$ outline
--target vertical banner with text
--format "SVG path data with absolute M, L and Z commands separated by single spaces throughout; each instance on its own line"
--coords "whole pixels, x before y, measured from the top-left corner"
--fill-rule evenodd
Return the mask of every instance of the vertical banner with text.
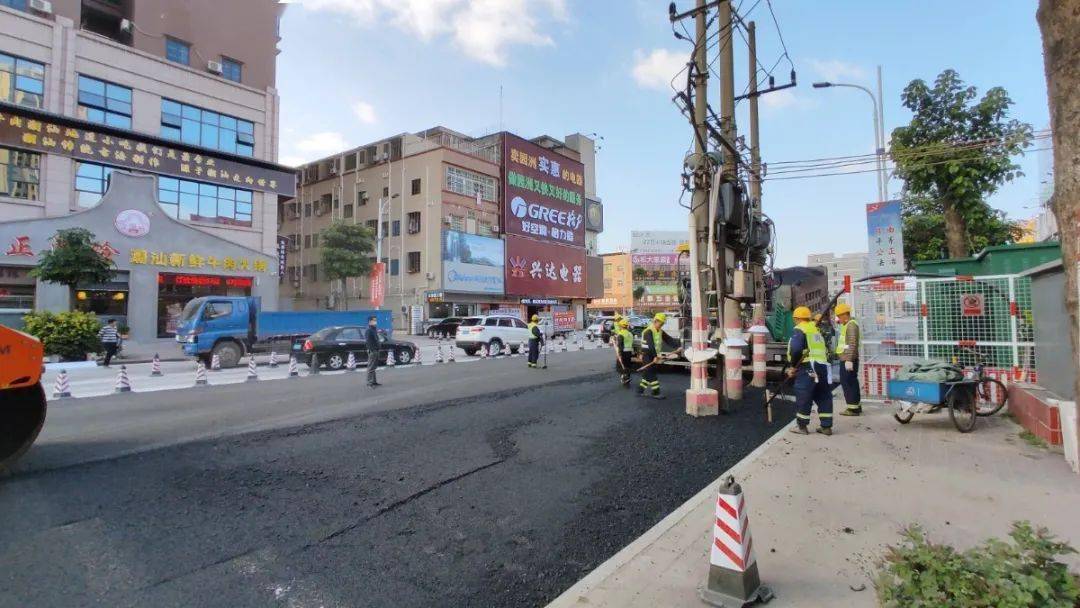
M 378 308 L 383 305 L 385 293 L 385 263 L 381 262 L 375 262 L 372 268 L 370 276 L 370 297 L 372 306 Z
M 872 275 L 904 272 L 904 254 L 900 200 L 867 204 L 867 220 L 869 261 L 868 274 Z

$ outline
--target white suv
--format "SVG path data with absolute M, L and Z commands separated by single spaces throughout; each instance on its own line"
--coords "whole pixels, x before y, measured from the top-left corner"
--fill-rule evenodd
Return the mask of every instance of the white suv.
M 509 316 L 474 316 L 463 319 L 456 332 L 455 341 L 456 346 L 463 349 L 467 355 L 475 355 L 486 344 L 491 355 L 504 354 L 508 348 L 511 352 L 518 353 L 520 345 L 527 345 L 529 337 L 529 332 L 526 324 L 518 318 Z

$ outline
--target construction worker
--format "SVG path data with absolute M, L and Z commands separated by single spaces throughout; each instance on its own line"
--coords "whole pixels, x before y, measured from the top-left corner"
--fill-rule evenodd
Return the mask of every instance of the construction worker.
M 657 313 L 649 326 L 644 329 L 641 335 L 642 351 L 642 365 L 639 369 L 642 375 L 638 388 L 638 395 L 647 395 L 655 399 L 663 399 L 666 397 L 660 393 L 660 384 L 657 374 L 657 366 L 665 345 L 675 349 L 677 353 L 681 349 L 679 342 L 665 333 L 662 328 L 666 320 L 666 313 Z
M 634 347 L 634 337 L 632 333 L 629 329 L 629 320 L 625 318 L 620 318 L 613 333 L 611 342 L 620 363 L 619 367 L 621 384 L 625 387 L 629 386 L 631 379 L 631 370 Z
M 527 326 L 529 334 L 528 357 L 528 368 L 537 368 L 540 352 L 540 348 L 544 341 L 543 332 L 539 325 L 540 317 L 536 314 L 532 314 L 530 322 Z
M 858 376 L 861 340 L 860 328 L 857 322 L 851 318 L 851 307 L 846 303 L 840 303 L 835 308 L 835 312 L 840 324 L 840 329 L 835 351 L 841 362 L 839 378 L 847 406 L 841 415 L 852 416 L 857 416 L 861 414 L 861 394 Z
M 789 341 L 788 358 L 791 365 L 788 370 L 789 376 L 794 377 L 794 388 L 796 400 L 796 419 L 797 425 L 791 432 L 804 435 L 808 434 L 812 405 L 816 403 L 820 424 L 816 431 L 825 435 L 831 435 L 833 405 L 829 374 L 828 348 L 817 326 L 812 320 L 812 313 L 808 307 L 798 306 L 792 314 L 796 324 Z

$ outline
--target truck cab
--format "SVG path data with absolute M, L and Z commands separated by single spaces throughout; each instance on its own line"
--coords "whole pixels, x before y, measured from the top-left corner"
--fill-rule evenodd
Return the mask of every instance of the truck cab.
M 254 342 L 253 327 L 259 306 L 257 298 L 220 296 L 206 296 L 193 299 L 185 305 L 176 329 L 176 340 L 182 344 L 185 355 L 207 360 L 217 353 L 222 367 L 236 366 Z

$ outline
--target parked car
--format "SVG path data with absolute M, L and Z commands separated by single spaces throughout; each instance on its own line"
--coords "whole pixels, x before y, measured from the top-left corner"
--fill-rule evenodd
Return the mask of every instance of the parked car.
M 319 366 L 335 370 L 344 368 L 347 362 L 348 354 L 352 352 L 358 365 L 367 363 L 368 357 L 365 336 L 366 326 L 334 326 L 321 329 L 305 339 L 296 339 L 292 345 L 292 353 L 299 362 L 311 367 L 313 355 L 317 355 Z M 379 330 L 381 344 L 380 353 L 380 362 L 385 363 L 390 352 L 394 353 L 396 363 L 403 364 L 411 363 L 416 357 L 417 349 L 416 345 L 410 342 L 390 339 L 383 330 Z
M 592 323 L 586 328 L 585 335 L 587 340 L 601 339 L 605 324 L 609 324 L 614 321 L 614 317 L 608 316 L 599 316 L 593 318 Z M 610 325 L 607 330 L 610 334 Z
M 490 354 L 502 354 L 508 347 L 511 352 L 517 353 L 521 344 L 527 344 L 529 337 L 527 325 L 519 318 L 507 316 L 493 315 L 489 316 L 477 316 L 464 318 L 458 327 L 455 339 L 455 345 L 464 350 L 467 355 L 475 355 L 483 345 L 487 345 Z
M 440 336 L 453 337 L 456 333 L 458 327 L 464 318 L 458 317 L 451 317 L 442 319 L 428 327 L 426 333 L 429 338 L 436 338 Z

